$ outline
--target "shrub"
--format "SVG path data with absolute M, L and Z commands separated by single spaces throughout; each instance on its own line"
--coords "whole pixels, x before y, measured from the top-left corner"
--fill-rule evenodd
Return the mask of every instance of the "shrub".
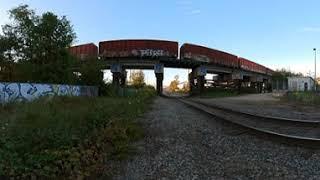
M 0 176 L 27 178 L 36 177 L 42 178 L 63 177 L 77 177 L 86 176 L 100 168 L 96 167 L 104 163 L 105 159 L 121 159 L 126 157 L 133 151 L 129 143 L 143 136 L 143 131 L 140 125 L 134 119 L 142 114 L 153 96 L 151 92 L 146 91 L 139 93 L 133 97 L 122 98 L 120 97 L 114 98 L 110 97 L 100 98 L 70 97 L 56 97 L 51 100 L 41 99 L 28 103 L 16 103 L 3 106 L 0 110 Z
M 307 105 L 320 105 L 320 95 L 314 92 L 288 92 L 286 96 L 283 97 L 284 100 L 291 102 L 301 103 Z

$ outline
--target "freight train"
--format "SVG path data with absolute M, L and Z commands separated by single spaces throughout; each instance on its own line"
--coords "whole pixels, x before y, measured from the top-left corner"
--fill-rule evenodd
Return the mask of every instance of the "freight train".
M 232 54 L 218 50 L 202 46 L 187 43 L 182 45 L 180 49 L 180 57 L 178 56 L 179 48 L 178 42 L 161 40 L 139 40 L 120 40 L 104 41 L 99 43 L 99 48 L 95 45 L 93 43 L 70 47 L 70 53 L 82 59 L 89 57 L 100 57 L 107 60 L 114 59 L 154 59 L 179 60 L 181 61 L 186 60 L 201 62 L 205 64 L 221 66 L 234 69 L 241 69 L 247 71 L 263 74 L 272 75 L 273 71 L 270 69 L 264 66 L 244 58 L 242 58 Z
M 107 59 L 118 58 L 171 58 L 176 59 L 178 56 L 178 42 L 159 40 L 117 40 L 113 41 L 105 41 L 99 43 L 99 52 L 100 56 Z
M 98 47 L 93 43 L 87 43 L 89 44 L 84 44 L 70 47 L 69 50 L 70 54 L 80 59 L 95 58 L 99 57 L 98 56 Z

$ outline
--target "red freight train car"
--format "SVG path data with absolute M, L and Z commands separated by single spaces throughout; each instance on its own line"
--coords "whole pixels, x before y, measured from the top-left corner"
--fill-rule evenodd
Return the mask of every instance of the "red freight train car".
M 239 58 L 239 64 L 241 69 L 254 72 L 265 74 L 267 70 L 266 67 L 265 67 L 261 65 L 251 61 L 244 58 Z
M 70 53 L 75 56 L 83 60 L 83 59 L 90 58 L 96 58 L 98 55 L 98 48 L 95 44 L 91 43 L 87 44 L 84 44 L 70 47 L 69 50 Z
M 101 57 L 109 59 L 116 58 L 157 58 L 165 57 L 166 58 L 177 58 L 178 54 L 178 42 L 159 40 L 116 40 L 112 41 L 105 41 L 99 43 L 99 53 Z
M 238 68 L 238 60 L 237 56 L 221 51 L 197 45 L 189 44 L 185 44 L 181 47 L 180 52 L 180 58 L 181 60 L 185 59 L 189 59 L 197 61 L 206 62 L 210 64 L 215 64 L 228 67 L 231 68 Z

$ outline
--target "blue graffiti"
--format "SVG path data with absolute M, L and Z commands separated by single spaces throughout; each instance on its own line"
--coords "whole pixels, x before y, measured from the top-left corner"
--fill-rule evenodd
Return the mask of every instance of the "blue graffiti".
M 1 83 L 0 81 L 0 103 L 3 103 L 17 101 L 31 101 L 37 98 L 45 96 L 96 96 L 98 95 L 98 91 L 97 87 L 89 86 L 76 86 L 72 85 L 50 84 L 44 84 L 22 83 Z

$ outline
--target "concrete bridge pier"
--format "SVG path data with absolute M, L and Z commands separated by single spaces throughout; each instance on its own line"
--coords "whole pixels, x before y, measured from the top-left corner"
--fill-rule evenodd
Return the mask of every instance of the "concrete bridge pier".
M 164 75 L 163 73 L 164 69 L 164 65 L 159 63 L 158 63 L 154 65 L 154 70 L 156 78 L 156 90 L 158 95 L 161 95 L 163 91 L 163 81 Z
M 241 89 L 243 80 L 241 79 L 236 79 L 236 85 L 237 93 L 240 94 L 241 93 Z
M 204 91 L 205 77 L 207 70 L 205 66 L 200 66 L 196 68 L 193 68 L 191 73 L 189 73 L 189 80 L 190 90 L 190 94 L 194 94 L 196 89 L 198 93 L 202 93 Z M 196 85 L 195 82 L 195 78 L 196 80 Z
M 112 83 L 114 86 L 119 87 L 120 85 L 120 79 L 123 79 L 122 74 L 123 74 L 123 70 L 122 69 L 121 64 L 112 64 L 111 66 L 111 70 L 113 79 Z
M 263 77 L 259 75 L 255 75 L 250 77 L 250 81 L 253 83 L 257 93 L 262 93 L 263 87 Z
M 164 78 L 163 73 L 156 73 L 156 90 L 158 95 L 161 95 L 163 90 L 163 76 Z
M 206 66 L 200 66 L 196 68 L 197 83 L 197 87 L 198 87 L 200 93 L 203 93 L 204 89 L 205 81 L 205 77 L 207 73 L 207 69 Z
M 240 94 L 241 90 L 241 87 L 244 77 L 243 73 L 240 71 L 234 71 L 231 76 L 232 76 L 232 80 L 234 80 L 236 85 L 236 88 L 239 94 Z
M 113 78 L 112 83 L 113 85 L 118 87 L 120 84 L 121 73 L 119 72 L 113 72 L 112 75 Z
M 193 70 L 189 73 L 188 77 L 189 81 L 190 94 L 193 94 L 195 85 L 194 80 L 195 79 L 194 76 L 194 71 Z
M 121 87 L 125 87 L 127 78 L 127 71 L 124 69 L 123 69 L 120 75 L 120 85 Z
M 199 90 L 200 93 L 203 93 L 204 89 L 205 80 L 205 76 L 197 76 L 197 86 Z

